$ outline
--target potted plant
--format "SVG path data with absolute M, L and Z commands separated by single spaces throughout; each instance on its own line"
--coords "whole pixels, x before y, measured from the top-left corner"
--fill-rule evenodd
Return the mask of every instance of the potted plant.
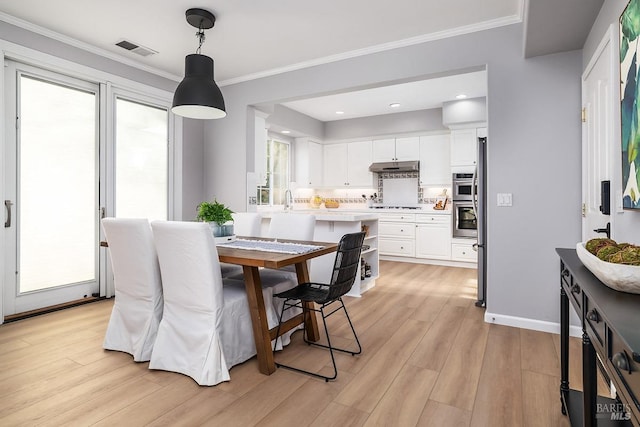
M 197 207 L 197 218 L 199 221 L 208 222 L 212 230 L 214 237 L 233 236 L 233 222 L 232 211 L 223 204 L 214 199 L 213 202 L 205 201 L 201 202 Z

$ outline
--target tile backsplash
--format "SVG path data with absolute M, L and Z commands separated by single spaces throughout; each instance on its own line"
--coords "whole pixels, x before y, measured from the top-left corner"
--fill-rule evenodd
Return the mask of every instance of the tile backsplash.
M 378 193 L 378 203 L 384 203 L 383 184 L 384 179 L 414 178 L 419 180 L 419 172 L 385 172 L 381 173 L 378 173 Z M 418 194 L 418 203 L 424 203 L 423 198 L 423 189 L 417 185 L 416 190 Z
M 367 200 L 375 193 L 377 196 L 376 203 L 383 203 L 383 179 L 417 178 L 419 182 L 419 172 L 385 172 L 377 174 L 376 187 L 367 189 L 351 189 L 347 188 L 335 189 L 318 189 L 302 188 L 294 190 L 294 202 L 297 204 L 309 204 L 314 195 L 318 195 L 324 198 L 333 199 L 337 201 L 342 205 L 352 205 L 365 207 Z M 451 195 L 450 186 L 433 186 L 422 188 L 417 185 L 416 188 L 418 203 L 436 203 L 436 197 L 442 194 L 443 189 L 447 189 L 447 194 Z M 361 196 L 365 195 L 367 199 Z

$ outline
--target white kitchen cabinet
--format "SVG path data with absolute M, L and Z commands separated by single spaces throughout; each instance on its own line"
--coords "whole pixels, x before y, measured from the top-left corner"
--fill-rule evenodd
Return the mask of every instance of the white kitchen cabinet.
M 380 214 L 380 219 L 378 225 L 379 234 L 378 245 L 380 255 L 398 256 L 405 257 L 415 257 L 415 214 L 408 214 L 390 213 L 388 214 Z
M 475 166 L 477 162 L 477 141 L 476 128 L 470 129 L 456 129 L 451 131 L 451 166 L 456 167 Z
M 323 182 L 325 187 L 360 187 L 369 188 L 373 186 L 373 175 L 368 169 L 371 163 L 371 141 L 361 141 L 349 143 L 323 145 L 324 162 L 323 169 Z
M 347 144 L 330 144 L 323 146 L 324 161 L 323 168 L 323 180 L 324 186 L 331 187 L 342 187 L 347 185 L 347 169 L 348 165 L 347 152 Z
M 455 261 L 472 262 L 477 262 L 477 252 L 473 249 L 473 245 L 475 241 L 468 243 L 452 243 L 451 248 L 451 259 Z
M 420 146 L 419 137 L 406 137 L 404 138 L 399 138 L 379 139 L 373 141 L 373 162 L 407 161 L 412 160 L 419 160 L 419 155 Z
M 308 138 L 297 138 L 295 141 L 295 180 L 298 186 L 302 188 L 316 188 L 322 186 L 323 164 L 323 150 L 321 144 Z
M 416 258 L 440 259 L 447 260 L 451 259 L 452 242 L 451 215 L 428 215 L 420 214 L 416 216 L 415 245 L 415 254 Z
M 437 185 L 443 185 L 450 186 L 452 177 L 450 155 L 451 157 L 450 137 L 447 133 L 440 135 L 421 136 L 419 139 L 420 145 L 420 186 Z
M 347 175 L 347 185 L 351 187 L 363 187 L 368 188 L 373 186 L 373 173 L 368 170 L 372 162 L 372 141 L 360 141 L 347 144 L 347 156 L 348 160 Z

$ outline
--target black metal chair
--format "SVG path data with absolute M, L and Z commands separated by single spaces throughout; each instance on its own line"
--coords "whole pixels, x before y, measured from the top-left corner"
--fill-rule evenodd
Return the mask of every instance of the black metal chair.
M 325 284 L 311 282 L 303 283 L 292 289 L 276 294 L 277 297 L 285 299 L 279 318 L 279 323 L 276 337 L 279 336 L 280 328 L 284 311 L 296 307 L 303 309 L 304 320 L 307 320 L 308 314 L 302 303 L 311 302 L 317 304 L 320 308 L 311 308 L 312 311 L 321 313 L 328 345 L 321 344 L 307 340 L 305 324 L 303 338 L 306 344 L 329 348 L 334 370 L 334 374 L 330 377 L 279 363 L 276 362 L 276 366 L 290 369 L 324 379 L 328 381 L 337 378 L 337 369 L 333 351 L 337 350 L 353 355 L 360 354 L 362 349 L 352 323 L 341 297 L 350 290 L 356 279 L 365 233 L 359 232 L 344 235 L 339 243 L 330 282 Z M 358 349 L 355 351 L 332 347 L 326 323 L 326 318 L 341 309 L 343 309 L 356 341 Z M 325 308 L 338 302 L 340 306 L 325 314 Z

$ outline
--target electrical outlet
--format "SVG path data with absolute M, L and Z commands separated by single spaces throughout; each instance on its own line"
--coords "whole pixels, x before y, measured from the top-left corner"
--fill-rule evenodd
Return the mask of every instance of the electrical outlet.
M 255 196 L 251 196 L 253 197 L 249 197 L 249 205 L 256 205 L 257 203 L 257 197 Z
M 512 193 L 498 193 L 497 196 L 497 206 L 508 207 L 512 206 Z

